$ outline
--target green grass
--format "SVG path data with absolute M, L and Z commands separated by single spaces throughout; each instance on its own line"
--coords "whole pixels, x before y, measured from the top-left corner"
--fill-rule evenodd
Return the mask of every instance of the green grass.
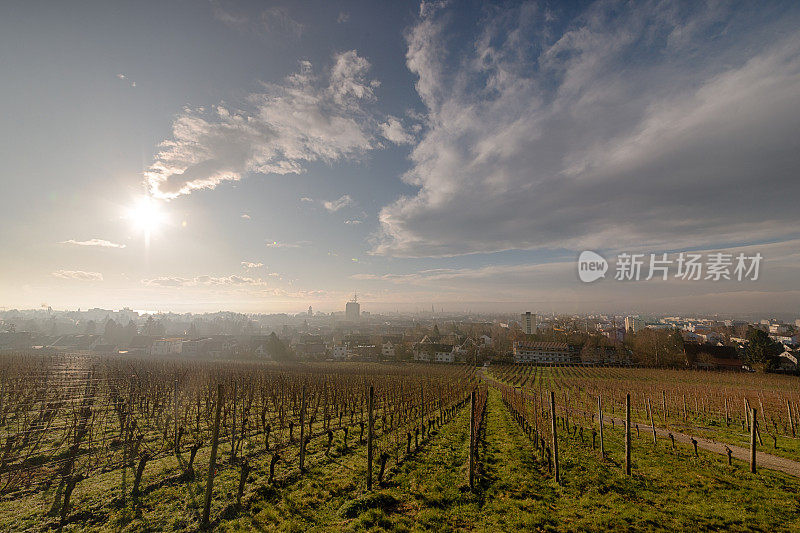
M 742 462 L 729 467 L 722 456 L 701 452 L 698 459 L 684 446 L 673 452 L 661 438 L 655 450 L 646 433 L 633 440 L 633 476 L 624 476 L 621 428 L 605 429 L 607 459 L 601 461 L 589 442 L 561 438 L 560 444 L 563 485 L 556 485 L 531 443 L 513 421 L 495 391 L 490 392 L 478 488 L 474 493 L 467 488 L 468 414 L 466 409 L 429 439 L 418 452 L 394 468 L 386 485 L 368 493 L 365 486 L 366 456 L 364 446 L 336 451 L 329 459 L 313 447 L 309 471 L 303 476 L 279 462 L 280 481 L 273 487 L 266 482 L 268 455 L 256 461 L 245 491 L 243 509 L 233 507 L 239 471 L 232 468 L 222 469 L 215 482 L 212 520 L 219 531 L 501 531 L 700 530 L 767 531 L 800 529 L 800 479 L 763 469 L 753 476 Z M 73 520 L 66 529 L 76 531 L 130 531 L 197 530 L 205 480 L 203 468 L 198 468 L 197 482 L 158 483 L 176 471 L 174 457 L 149 464 L 143 482 L 145 491 L 138 504 L 119 505 L 121 472 L 113 472 L 91 478 L 76 489 Z M 54 487 L 43 498 L 31 497 L 0 503 L 0 529 L 7 531 L 44 530 L 43 510 L 52 499 Z M 200 452 L 196 466 L 208 465 L 207 452 Z

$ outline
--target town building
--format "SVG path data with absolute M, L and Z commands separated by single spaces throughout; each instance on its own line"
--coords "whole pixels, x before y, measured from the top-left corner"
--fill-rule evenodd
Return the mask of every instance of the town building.
M 346 360 L 348 353 L 346 345 L 334 345 L 332 351 L 333 359 L 338 361 L 342 361 Z
M 526 312 L 521 315 L 521 326 L 524 333 L 529 335 L 537 333 L 537 315 L 530 312 Z
M 381 354 L 384 359 L 394 359 L 396 355 L 396 350 L 395 346 L 391 341 L 387 341 L 381 345 Z
M 151 346 L 151 355 L 158 356 L 167 356 L 182 353 L 182 347 L 183 339 L 179 338 L 169 338 L 167 339 L 160 339 L 154 340 Z
M 345 317 L 347 321 L 353 322 L 357 322 L 360 318 L 360 305 L 357 300 L 357 293 L 352 300 L 346 303 Z
M 573 351 L 567 343 L 551 342 L 524 342 L 516 341 L 513 346 L 513 355 L 515 363 L 568 363 L 572 361 Z
M 628 332 L 636 333 L 640 331 L 646 327 L 646 322 L 637 316 L 629 316 L 625 318 L 625 330 Z

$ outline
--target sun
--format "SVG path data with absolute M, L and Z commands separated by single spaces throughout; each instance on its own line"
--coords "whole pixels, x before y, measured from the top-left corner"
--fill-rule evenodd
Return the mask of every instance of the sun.
M 149 240 L 150 235 L 164 225 L 167 219 L 163 211 L 159 202 L 148 196 L 144 196 L 137 199 L 131 207 L 127 209 L 126 217 L 132 224 L 135 229 L 144 233 L 146 240 Z

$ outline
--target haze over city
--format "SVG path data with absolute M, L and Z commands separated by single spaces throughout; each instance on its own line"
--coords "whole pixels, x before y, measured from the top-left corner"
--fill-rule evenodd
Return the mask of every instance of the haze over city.
M 0 308 L 128 308 L 144 311 L 268 313 L 341 310 L 356 290 L 365 310 L 384 312 L 436 309 L 451 312 L 625 313 L 796 316 L 800 310 L 800 235 L 797 228 L 800 96 L 800 9 L 795 2 L 642 3 L 634 10 L 619 2 L 485 4 L 481 2 L 275 3 L 213 1 L 148 4 L 6 2 L 0 9 L 0 100 L 3 172 L 0 205 Z M 757 279 L 644 278 L 650 254 L 685 252 L 763 255 Z M 604 279 L 583 284 L 577 274 L 577 258 L 582 250 L 594 250 L 612 263 Z M 643 253 L 645 269 L 641 280 L 614 280 L 614 258 L 623 253 Z

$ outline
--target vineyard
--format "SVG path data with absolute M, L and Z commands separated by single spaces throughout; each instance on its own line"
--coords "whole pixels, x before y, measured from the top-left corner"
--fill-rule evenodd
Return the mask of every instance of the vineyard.
M 800 455 L 797 434 L 799 394 L 793 378 L 784 376 L 568 366 L 501 365 L 480 370 L 464 365 L 285 364 L 20 356 L 0 360 L 0 526 L 5 530 L 193 530 L 204 529 L 354 530 L 585 529 L 640 526 L 672 528 L 691 524 L 744 530 L 786 527 L 796 516 L 800 472 L 790 473 Z M 756 442 L 759 469 L 753 474 L 737 451 Z
M 117 471 L 124 485 L 130 484 L 130 495 L 123 490 L 117 503 L 124 506 L 126 498 L 136 499 L 142 489 L 141 481 L 148 465 L 168 457 L 177 459 L 179 469 L 171 477 L 172 482 L 203 480 L 207 489 L 200 523 L 209 524 L 211 503 L 220 499 L 213 491 L 213 480 L 225 469 L 238 471 L 241 475 L 235 502 L 239 505 L 256 457 L 268 456 L 268 483 L 275 484 L 305 471 L 312 460 L 328 458 L 335 443 L 343 450 L 369 444 L 369 462 L 374 464 L 376 482 L 381 482 L 386 472 L 418 448 L 427 435 L 464 404 L 474 383 L 473 371 L 465 367 L 403 369 L 399 367 L 311 365 L 293 368 L 231 363 L 198 363 L 17 357 L 3 359 L 0 399 L 2 458 L 0 465 L 0 493 L 9 500 L 47 495 L 54 501 L 43 500 L 42 514 L 61 525 L 69 520 L 73 492 L 91 483 L 96 476 Z M 208 451 L 210 461 L 200 466 L 197 459 Z M 206 467 L 215 464 L 212 475 Z
M 795 378 L 783 375 L 644 369 L 635 369 L 569 366 L 546 367 L 526 365 L 508 365 L 494 368 L 492 374 L 505 394 L 511 398 L 524 417 L 538 424 L 549 410 L 547 391 L 553 391 L 558 401 L 559 421 L 574 430 L 595 425 L 603 412 L 609 424 L 618 424 L 625 416 L 626 396 L 630 396 L 631 422 L 635 427 L 646 425 L 651 432 L 660 429 L 708 438 L 734 445 L 748 445 L 752 428 L 760 447 L 781 456 L 800 461 L 800 441 L 796 439 L 799 423 L 800 392 Z M 753 418 L 752 409 L 758 414 Z

